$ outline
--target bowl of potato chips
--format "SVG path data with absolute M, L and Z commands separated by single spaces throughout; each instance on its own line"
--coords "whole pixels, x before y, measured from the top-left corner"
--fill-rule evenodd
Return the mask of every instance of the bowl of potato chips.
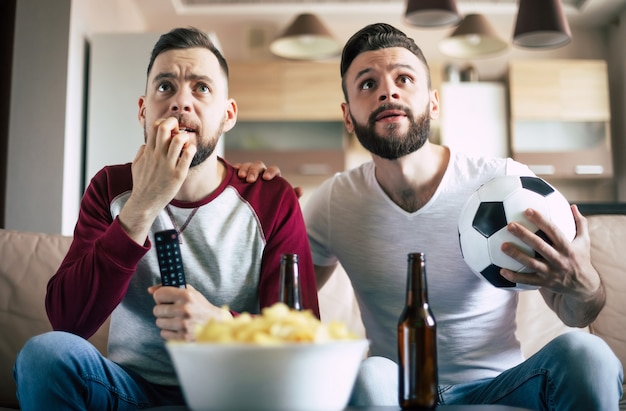
M 308 311 L 293 311 L 280 302 L 270 307 L 263 309 L 260 315 L 241 314 L 233 318 L 226 314 L 223 319 L 211 320 L 197 330 L 195 342 L 169 341 L 166 345 L 179 379 L 188 407 L 194 411 L 338 411 L 346 408 L 360 364 L 370 344 L 367 340 L 359 338 L 339 322 L 322 323 Z

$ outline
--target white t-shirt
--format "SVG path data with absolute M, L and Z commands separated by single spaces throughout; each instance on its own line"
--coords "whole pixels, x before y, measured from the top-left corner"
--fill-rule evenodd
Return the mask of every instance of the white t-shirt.
M 481 185 L 496 176 L 507 174 L 533 175 L 527 167 L 512 160 L 473 157 L 452 151 L 448 166 L 440 185 L 428 203 L 418 211 L 410 213 L 400 208 L 383 192 L 375 178 L 373 161 L 336 175 L 322 184 L 305 205 L 304 213 L 315 265 L 328 266 L 340 262 L 351 280 L 361 312 L 367 336 L 371 341 L 371 354 L 397 360 L 397 322 L 405 302 L 407 254 L 413 252 L 425 252 L 429 301 L 437 322 L 439 379 L 441 384 L 454 384 L 493 376 L 523 361 L 519 343 L 515 337 L 517 293 L 498 289 L 475 275 L 463 261 L 459 246 L 457 223 L 460 211 L 471 194 Z

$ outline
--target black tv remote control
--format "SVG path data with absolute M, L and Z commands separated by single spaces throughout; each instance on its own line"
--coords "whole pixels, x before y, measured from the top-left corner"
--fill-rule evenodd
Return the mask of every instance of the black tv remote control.
M 174 229 L 156 232 L 155 237 L 157 256 L 160 269 L 161 280 L 163 286 L 171 286 L 181 288 L 186 288 L 186 283 L 179 243 L 178 232 Z

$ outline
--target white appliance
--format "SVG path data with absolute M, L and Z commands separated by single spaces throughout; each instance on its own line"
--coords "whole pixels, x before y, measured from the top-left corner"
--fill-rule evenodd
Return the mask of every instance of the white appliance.
M 440 97 L 440 138 L 441 144 L 446 145 L 458 151 L 485 156 L 506 157 L 510 156 L 508 120 L 508 109 L 505 84 L 494 82 L 447 82 L 441 84 Z

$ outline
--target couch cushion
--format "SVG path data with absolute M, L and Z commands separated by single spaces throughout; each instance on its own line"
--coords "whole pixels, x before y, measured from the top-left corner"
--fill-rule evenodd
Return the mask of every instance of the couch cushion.
M 59 236 L 1 230 L 0 235 L 0 329 L 9 331 L 4 331 L 0 340 L 0 405 L 11 406 L 16 405 L 15 392 L 15 384 L 13 379 L 12 370 L 16 355 L 27 339 L 34 335 L 45 332 L 51 329 L 45 312 L 44 299 L 47 281 L 55 271 L 69 246 L 71 239 Z
M 520 291 L 516 319 L 517 327 L 516 336 L 520 342 L 523 353 L 526 359 L 535 353 L 553 339 L 559 335 L 574 330 L 580 330 L 582 329 L 567 327 L 548 306 L 541 295 L 538 290 Z M 586 327 L 583 330 L 588 332 L 590 328 Z
M 601 337 L 613 350 L 624 366 L 626 359 L 626 261 L 623 257 L 624 244 L 626 244 L 626 215 L 592 215 L 587 217 L 589 225 L 591 240 L 591 254 L 592 262 L 600 274 L 607 293 L 607 302 L 597 319 L 587 328 L 593 333 Z M 526 356 L 531 355 L 553 338 L 558 335 L 571 329 L 564 325 L 552 311 L 548 309 L 538 291 L 528 291 L 520 293 L 518 309 L 518 337 L 522 344 L 522 348 Z M 620 410 L 626 410 L 626 397 L 620 402 Z M 623 386 L 626 393 L 626 385 Z
M 17 353 L 29 337 L 52 330 L 45 311 L 44 301 L 47 283 L 60 264 L 71 242 L 71 237 L 56 235 L 0 230 L 0 329 L 3 330 L 0 337 L 0 406 L 18 407 L 15 395 L 15 386 L 12 370 Z M 90 340 L 102 351 L 106 350 L 106 340 L 109 330 L 105 327 Z
M 619 358 L 623 365 L 626 365 L 626 259 L 624 255 L 626 240 L 626 215 L 595 215 L 587 217 L 592 240 L 591 249 L 593 265 L 600 274 L 604 283 L 607 295 L 607 303 L 595 321 L 590 327 L 593 333 L 603 338 Z M 626 397 L 622 402 L 622 409 L 626 409 Z

